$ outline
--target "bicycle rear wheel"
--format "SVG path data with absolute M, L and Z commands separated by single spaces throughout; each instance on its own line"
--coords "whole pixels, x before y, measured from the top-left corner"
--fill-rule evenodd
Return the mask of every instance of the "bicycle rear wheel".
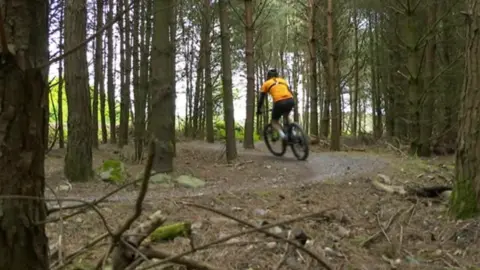
M 279 138 L 277 138 L 277 142 L 282 144 L 282 146 L 281 151 L 275 151 L 272 146 L 273 146 L 273 138 L 272 136 L 274 132 L 274 129 L 271 124 L 267 124 L 264 129 L 263 131 L 263 135 L 265 143 L 269 151 L 275 156 L 283 156 L 285 153 L 287 148 L 285 143 L 284 142 L 284 141 Z
M 309 143 L 308 138 L 302 128 L 296 123 L 291 123 L 288 130 L 290 135 L 291 144 L 291 148 L 293 153 L 298 160 L 305 160 L 308 158 L 309 154 Z

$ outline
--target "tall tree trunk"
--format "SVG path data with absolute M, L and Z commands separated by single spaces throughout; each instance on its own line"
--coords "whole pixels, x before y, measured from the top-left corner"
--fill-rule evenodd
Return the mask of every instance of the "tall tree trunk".
M 162 118 L 155 121 L 150 122 L 151 131 L 155 139 L 156 145 L 156 149 L 153 168 L 156 172 L 169 172 L 173 171 L 173 161 L 174 151 L 172 143 L 172 122 L 174 117 L 173 113 L 172 94 L 174 96 L 171 76 L 175 75 L 171 71 L 171 51 L 170 19 L 174 11 L 172 0 L 159 0 L 154 2 L 154 21 L 151 62 L 152 76 L 151 92 L 152 96 L 152 115 L 162 115 Z
M 354 83 L 353 98 L 353 102 L 351 106 L 353 110 L 353 114 L 351 124 L 352 122 L 352 133 L 354 137 L 357 137 L 358 133 L 357 123 L 358 119 L 358 107 L 359 85 L 359 72 L 360 74 L 359 65 L 359 53 L 360 55 L 359 46 L 359 42 L 358 35 L 359 25 L 358 18 L 357 1 L 359 0 L 354 0 L 353 21 L 354 19 L 354 44 L 355 48 L 354 57 Z
M 204 0 L 203 5 L 203 15 L 205 30 L 207 34 L 208 38 L 206 43 L 205 52 L 205 59 L 206 63 L 205 68 L 205 98 L 206 108 L 205 112 L 206 122 L 206 136 L 207 142 L 212 143 L 214 142 L 214 136 L 213 113 L 213 86 L 212 81 L 211 66 L 212 62 L 211 55 L 212 48 L 211 43 L 210 28 L 211 30 L 211 17 L 210 0 Z
M 478 215 L 480 208 L 480 159 L 478 150 L 480 147 L 480 136 L 478 136 L 480 125 L 480 119 L 478 116 L 478 108 L 480 108 L 480 55 L 477 54 L 480 50 L 480 37 L 477 32 L 480 27 L 480 3 L 476 0 L 467 0 L 467 22 L 466 53 L 465 57 L 466 61 L 464 84 L 461 96 L 461 102 L 457 143 L 455 174 L 455 183 L 451 201 L 451 210 L 456 217 L 464 219 Z
M 171 3 L 173 6 L 168 18 L 169 20 L 170 43 L 169 46 L 170 51 L 169 58 L 169 67 L 168 71 L 170 71 L 169 76 L 171 83 L 172 92 L 171 99 L 172 104 L 171 111 L 172 118 L 171 125 L 171 136 L 170 141 L 172 145 L 173 157 L 176 157 L 176 95 L 177 97 L 176 88 L 176 44 L 177 22 L 177 9 L 179 8 L 174 5 L 174 0 Z
M 145 143 L 146 125 L 146 112 L 148 88 L 148 83 L 149 75 L 148 77 L 149 66 L 148 57 L 150 54 L 150 42 L 152 29 L 151 29 L 150 25 L 152 10 L 152 2 L 148 1 L 143 1 L 142 16 L 140 31 L 142 38 L 141 47 L 140 72 L 140 84 L 138 88 L 134 88 L 135 98 L 134 106 L 136 115 L 135 120 L 135 156 L 136 160 L 140 160 L 143 155 L 143 147 Z
M 68 180 L 73 181 L 85 181 L 90 180 L 93 175 L 92 166 L 92 136 L 90 102 L 90 94 L 88 80 L 87 50 L 86 46 L 83 46 L 65 57 L 66 90 L 68 107 L 68 136 L 67 151 L 65 159 L 65 175 Z M 86 39 L 86 21 L 87 19 L 86 0 L 67 0 L 66 4 L 65 23 L 65 50 L 68 51 L 75 47 Z
M 317 73 L 317 33 L 316 29 L 317 7 L 317 2 L 314 0 L 309 0 L 309 40 L 309 68 L 310 85 L 309 83 L 310 91 L 310 134 L 318 137 L 319 133 L 318 120 L 318 96 Z
M 139 58 L 140 40 L 140 20 L 144 21 L 146 19 L 140 17 L 140 13 L 141 3 L 139 2 L 133 2 L 133 16 L 132 20 L 133 22 L 132 37 L 133 41 L 132 52 L 133 53 L 132 58 L 133 61 L 132 66 L 132 85 L 134 98 L 133 102 L 135 102 L 136 97 L 138 97 L 138 93 L 140 86 L 140 62 Z M 135 139 L 135 124 L 137 123 L 136 118 L 137 111 L 135 108 L 135 104 L 132 105 L 135 111 L 135 117 L 132 117 L 133 125 L 132 129 L 134 134 Z M 139 109 L 141 110 L 145 110 L 145 107 Z M 130 106 L 130 110 L 132 110 L 132 106 Z
M 195 138 L 200 138 L 200 128 L 201 116 L 203 112 L 201 109 L 201 97 L 202 87 L 203 73 L 205 65 L 205 44 L 207 40 L 207 36 L 202 31 L 201 35 L 202 35 L 200 43 L 199 57 L 198 60 L 196 73 L 195 90 L 194 99 L 193 122 L 193 131 L 192 136 L 195 140 Z
M 110 143 L 115 144 L 117 140 L 116 139 L 116 116 L 115 91 L 113 63 L 114 54 L 113 27 L 109 27 L 107 31 L 108 54 L 107 63 L 107 85 L 108 105 L 109 113 Z M 109 22 L 113 21 L 113 16 L 114 4 L 113 0 L 108 0 L 109 10 L 107 14 Z
M 130 31 L 130 15 L 128 11 L 123 15 L 125 20 L 120 20 L 120 34 L 121 44 L 120 55 L 121 59 L 120 66 L 123 67 L 121 76 L 123 77 L 123 81 L 121 87 L 120 117 L 119 136 L 119 147 L 123 147 L 123 146 L 128 144 L 130 101 L 131 73 L 131 60 Z M 129 2 L 125 0 L 120 0 L 117 6 L 118 10 L 118 14 L 122 8 L 129 8 Z
M 341 133 L 339 117 L 340 117 L 340 111 L 339 104 L 338 100 L 340 96 L 339 90 L 336 83 L 335 72 L 335 64 L 333 42 L 333 5 L 332 0 L 328 0 L 327 3 L 327 40 L 329 59 L 328 63 L 329 71 L 329 91 L 331 95 L 331 113 L 332 115 L 331 128 L 330 149 L 333 151 L 340 151 L 340 139 Z
M 46 118 L 46 109 L 43 105 L 48 93 L 47 83 L 44 78 L 48 72 L 34 67 L 45 64 L 48 60 L 48 1 L 30 1 L 20 0 L 15 2 L 14 7 L 3 2 L 0 6 L 4 15 L 2 21 L 15 23 L 15 27 L 5 27 L 5 44 L 16 44 L 16 54 L 12 55 L 3 47 L 2 59 L 4 67 L 0 72 L 0 102 L 1 106 L 0 111 L 1 116 L 0 123 L 0 196 L 29 196 L 39 198 L 38 200 L 26 200 L 22 198 L 2 199 L 2 213 L 0 217 L 0 269 L 31 270 L 49 270 L 48 249 L 48 240 L 45 233 L 45 226 L 36 222 L 46 220 L 46 206 L 43 200 L 44 196 L 45 182 L 44 160 L 45 152 L 45 137 L 48 126 L 48 118 Z M 19 64 L 24 65 L 21 69 Z
M 98 105 L 99 88 L 104 84 L 103 79 L 103 41 L 103 35 L 99 34 L 96 38 L 95 49 L 95 62 L 94 81 L 94 85 L 92 113 L 92 143 L 93 147 L 98 148 L 99 143 L 98 136 Z M 103 26 L 103 0 L 97 0 L 96 7 L 97 11 L 96 18 L 96 31 L 99 31 Z
M 63 110 L 63 106 L 64 78 L 63 69 L 64 61 L 60 60 L 58 64 L 58 78 L 59 76 L 58 85 L 58 98 L 57 102 L 58 120 L 58 128 L 59 148 L 65 148 L 65 136 L 64 127 Z M 65 5 L 62 5 L 62 9 L 60 12 L 59 28 L 60 28 L 59 42 L 60 46 L 59 51 L 60 55 L 63 54 L 64 42 L 64 23 Z
M 295 100 L 294 115 L 294 122 L 298 123 L 299 121 L 299 109 L 298 96 L 299 90 L 298 92 L 299 78 L 299 69 L 300 71 L 299 64 L 299 55 L 298 51 L 295 51 L 294 53 L 292 67 L 292 73 L 293 91 Z
M 421 106 L 420 133 L 418 151 L 418 156 L 429 157 L 431 154 L 431 139 L 433 131 L 433 120 L 435 97 L 434 93 L 436 92 L 433 83 L 435 76 L 435 57 L 436 53 L 435 44 L 436 42 L 435 35 L 432 35 L 427 42 L 425 50 L 425 69 L 424 86 L 425 84 L 424 92 L 422 96 Z M 436 13 L 437 4 L 433 1 L 429 1 L 430 5 L 427 9 L 427 24 L 430 29 L 435 29 Z
M 253 135 L 254 131 L 254 112 L 255 100 L 254 102 L 255 91 L 254 86 L 255 88 L 254 53 L 254 32 L 253 9 L 254 4 L 253 0 L 245 0 L 245 31 L 246 43 L 245 47 L 246 61 L 247 89 L 246 100 L 246 114 L 244 135 L 244 139 L 243 144 L 244 148 L 249 149 L 254 148 L 254 139 Z
M 223 94 L 224 116 L 226 135 L 226 153 L 227 161 L 230 162 L 237 158 L 237 153 L 235 135 L 235 126 L 232 81 L 231 53 L 230 42 L 230 35 L 227 5 L 226 0 L 219 0 L 219 10 L 221 42 L 222 64 L 222 76 Z

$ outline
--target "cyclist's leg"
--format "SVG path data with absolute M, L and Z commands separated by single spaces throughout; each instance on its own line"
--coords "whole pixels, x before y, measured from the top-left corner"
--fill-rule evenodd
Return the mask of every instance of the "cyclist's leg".
M 271 121 L 272 127 L 276 129 L 279 133 L 281 138 L 285 140 L 286 136 L 281 125 L 279 121 L 282 116 L 284 113 L 284 111 L 283 100 L 277 101 L 279 102 L 274 103 L 272 110 L 272 117 Z
M 292 99 L 285 100 L 285 104 L 283 114 L 283 123 L 284 127 L 287 127 L 290 122 L 289 116 L 295 105 L 293 97 Z M 288 136 L 286 136 L 289 140 L 289 134 L 285 134 Z

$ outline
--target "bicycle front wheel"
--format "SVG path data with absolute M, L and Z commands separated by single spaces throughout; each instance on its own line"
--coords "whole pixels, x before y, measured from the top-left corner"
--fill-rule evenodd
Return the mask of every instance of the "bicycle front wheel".
M 308 158 L 309 154 L 309 143 L 307 135 L 305 133 L 301 127 L 296 123 L 291 123 L 289 126 L 289 131 L 291 142 L 291 148 L 293 153 L 298 160 L 305 160 Z

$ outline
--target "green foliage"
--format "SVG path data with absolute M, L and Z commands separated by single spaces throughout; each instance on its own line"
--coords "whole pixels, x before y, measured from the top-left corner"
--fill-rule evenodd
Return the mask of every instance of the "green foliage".
M 224 121 L 217 118 L 218 119 L 214 119 L 214 126 L 215 138 L 218 139 L 222 140 L 226 138 L 226 134 L 225 123 Z M 243 140 L 244 136 L 244 127 L 238 123 L 236 123 L 235 128 L 235 136 L 236 140 L 241 141 Z M 255 133 L 254 134 L 254 141 L 259 141 L 260 137 Z
M 57 121 L 58 107 L 58 100 L 59 80 L 56 76 L 53 80 L 51 80 L 49 92 L 49 106 L 50 110 L 49 115 L 49 123 L 54 126 Z M 65 84 L 63 84 L 62 93 L 62 112 L 63 122 L 67 124 L 68 118 L 68 106 L 66 94 L 65 89 Z M 119 102 L 116 101 L 115 110 L 116 108 L 116 120 L 118 124 L 120 117 Z M 109 123 L 109 108 L 107 104 L 105 107 L 105 118 L 107 123 Z M 101 120 L 101 116 L 99 112 L 97 112 L 99 124 Z M 93 96 L 93 87 L 90 87 L 91 97 Z M 91 98 L 91 106 L 93 103 L 93 98 Z M 65 131 L 67 130 L 67 126 L 65 124 Z

